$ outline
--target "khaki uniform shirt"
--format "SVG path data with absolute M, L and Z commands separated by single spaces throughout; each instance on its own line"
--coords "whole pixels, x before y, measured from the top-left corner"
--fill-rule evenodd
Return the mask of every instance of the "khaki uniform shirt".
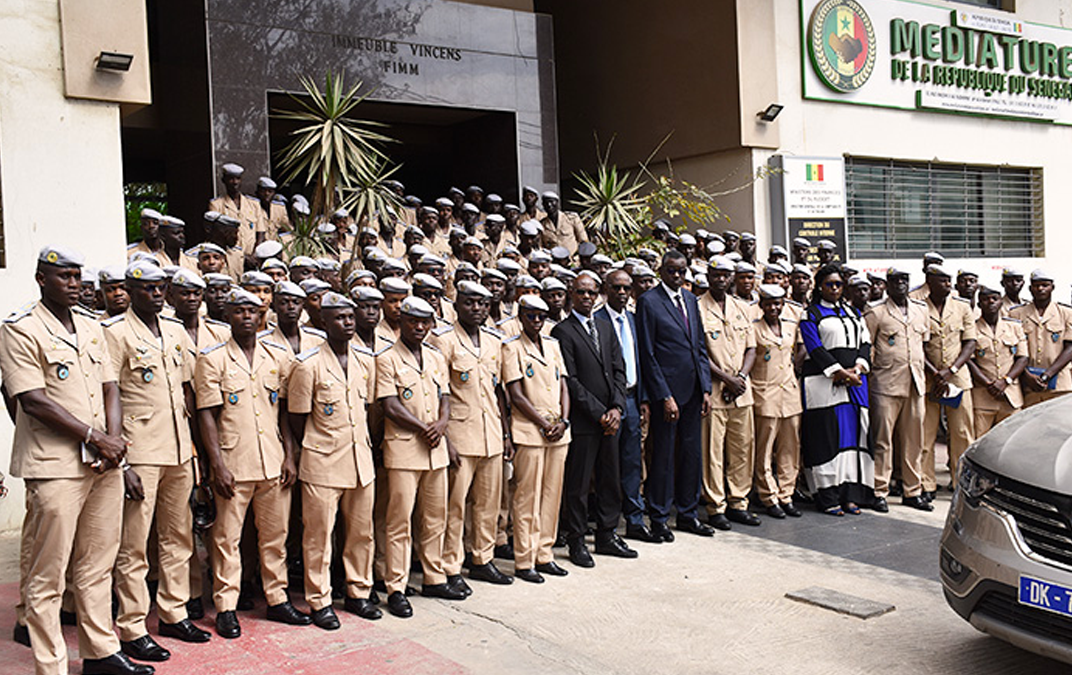
M 922 396 L 926 394 L 924 346 L 931 337 L 927 303 L 909 299 L 907 305 L 907 316 L 890 299 L 869 307 L 864 317 L 872 343 L 871 370 L 868 385 L 873 392 L 893 397 L 907 397 L 911 395 Z M 959 354 L 959 340 L 956 349 Z
M 430 239 L 426 237 L 423 245 L 427 248 L 430 253 L 444 259 L 449 258 L 452 254 L 452 250 L 449 244 L 449 241 L 446 235 L 442 234 L 437 231 L 434 237 Z
M 336 355 L 326 343 L 298 354 L 288 385 L 288 408 L 291 413 L 306 414 L 299 472 L 299 480 L 316 485 L 346 489 L 369 485 L 375 479 L 368 420 L 368 407 L 373 398 L 375 382 L 375 358 L 371 351 L 351 343 L 344 372 Z
M 928 285 L 925 283 L 910 290 L 908 295 L 909 299 L 922 301 L 926 301 L 930 294 L 930 290 Z
M 579 215 L 572 212 L 560 211 L 556 223 L 547 214 L 540 220 L 544 228 L 542 239 L 546 248 L 550 249 L 556 246 L 563 246 L 568 250 L 571 256 L 576 254 L 579 244 L 589 240 L 585 227 Z
M 962 350 L 962 341 L 977 339 L 971 305 L 965 300 L 951 295 L 946 298 L 941 314 L 927 295 L 926 306 L 930 320 L 929 327 L 929 339 L 925 345 L 925 355 L 934 367 L 940 370 L 952 365 Z M 972 384 L 969 370 L 966 366 L 959 369 L 957 373 L 951 376 L 949 383 L 963 390 L 971 389 Z
M 1028 344 L 1020 320 L 1000 316 L 994 328 L 981 317 L 976 321 L 977 337 L 977 346 L 972 358 L 976 366 L 989 381 L 1005 379 L 1017 356 L 1028 356 Z M 976 410 L 1001 410 L 1001 402 L 990 395 L 984 382 L 977 382 L 973 390 L 973 405 Z M 1024 404 L 1018 378 L 1004 388 L 1004 397 L 1013 408 L 1021 408 Z
M 231 330 L 229 324 L 203 316 L 199 319 L 197 345 L 195 347 L 198 352 L 208 347 L 230 340 L 231 334 Z
M 799 323 L 786 318 L 781 318 L 781 337 L 777 336 L 764 319 L 760 318 L 752 322 L 756 348 L 756 360 L 750 374 L 756 416 L 783 418 L 801 414 L 803 410 L 799 381 L 794 370 L 794 356 L 797 346 L 800 342 Z
M 286 347 L 265 339 L 257 340 L 252 367 L 239 345 L 232 338 L 228 342 L 208 347 L 200 352 L 195 367 L 195 386 L 198 409 L 221 407 L 217 422 L 219 443 L 223 460 L 238 482 L 274 479 L 281 475 L 285 455 L 279 421 L 280 400 L 286 396 L 287 383 L 293 360 Z
M 507 384 L 521 380 L 523 393 L 544 419 L 558 423 L 562 418 L 562 400 L 561 379 L 566 376 L 567 372 L 558 342 L 554 337 L 541 336 L 543 351 L 523 333 L 503 341 L 504 380 Z M 514 442 L 521 445 L 536 446 L 546 445 L 547 441 L 539 427 L 519 411 L 515 410 L 511 417 L 511 429 Z M 568 444 L 571 440 L 571 431 L 567 428 L 565 435 L 556 444 Z
M 1010 316 L 1010 311 L 1015 307 L 1019 306 L 1025 303 L 1015 303 L 1009 299 L 1007 295 L 1003 295 L 1002 297 L 1000 313 L 1001 316 Z
M 784 303 L 781 316 L 799 325 L 806 313 L 806 307 L 798 303 L 787 298 Z M 760 317 L 756 317 L 761 318 L 763 312 L 760 312 Z
M 438 350 L 427 343 L 421 345 L 421 365 L 407 346 L 400 340 L 376 356 L 376 380 L 375 393 L 376 401 L 395 396 L 408 411 L 425 424 L 438 421 L 441 396 L 450 394 L 446 363 Z M 449 458 L 445 441 L 441 441 L 435 448 L 428 448 L 416 431 L 401 426 L 386 416 L 383 445 L 384 465 L 387 469 L 425 471 L 443 468 L 449 464 Z
M 512 315 L 498 323 L 496 327 L 506 338 L 518 336 L 524 331 L 519 317 L 515 315 Z M 550 337 L 551 332 L 557 322 L 546 318 L 540 332 L 543 337 Z
M 77 419 L 100 431 L 107 430 L 103 390 L 103 384 L 117 379 L 101 326 L 83 310 L 71 308 L 75 335 L 69 334 L 57 318 L 39 301 L 33 307 L 6 319 L 2 327 L 3 337 L 0 341 L 0 368 L 8 395 L 14 397 L 31 390 L 43 390 L 50 399 Z M 94 474 L 82 460 L 81 443 L 27 415 L 20 404 L 17 409 L 10 472 L 12 476 L 30 479 L 81 478 Z
M 163 248 L 157 251 L 153 251 L 144 241 L 141 241 L 127 246 L 127 255 L 128 259 L 136 253 L 142 252 L 154 256 L 159 263 L 161 267 L 166 267 L 179 264 L 177 261 L 172 261 Z
M 458 454 L 473 457 L 493 457 L 503 452 L 503 429 L 496 388 L 503 380 L 502 340 L 498 332 L 485 328 L 480 328 L 480 347 L 476 347 L 460 327 L 451 326 L 436 330 L 431 339 L 443 355 L 449 368 L 451 403 L 447 434 Z
M 1011 309 L 1010 316 L 1021 321 L 1028 346 L 1028 368 L 1047 368 L 1055 361 L 1063 349 L 1065 341 L 1072 341 L 1072 306 L 1051 301 L 1041 316 L 1032 301 Z M 1072 391 L 1072 372 L 1066 366 L 1056 377 L 1055 391 L 1062 392 Z
M 238 247 L 245 254 L 252 254 L 256 245 L 256 233 L 267 231 L 267 217 L 260 205 L 259 200 L 243 194 L 239 195 L 238 204 L 225 194 L 210 201 L 207 209 L 239 220 L 241 224 L 238 229 Z M 239 268 L 238 275 L 243 272 Z
M 389 325 L 385 319 L 381 318 L 375 329 L 375 337 L 377 341 L 377 348 L 373 351 L 378 353 L 384 347 L 379 344 L 380 340 L 388 346 L 392 345 L 399 340 L 400 332 Z
M 290 343 L 278 325 L 274 325 L 268 330 L 264 331 L 258 335 L 258 338 L 265 337 L 274 342 L 285 346 L 289 352 L 293 355 L 299 354 L 318 346 L 324 343 L 326 339 L 326 334 L 321 330 L 308 326 L 303 325 L 298 327 L 299 345 L 299 351 L 295 353 Z
M 280 234 L 290 231 L 292 229 L 288 214 L 285 206 L 272 202 L 269 207 L 267 214 L 257 200 L 263 221 L 266 240 L 278 240 Z
M 183 385 L 192 381 L 194 374 L 194 346 L 180 320 L 158 317 L 161 338 L 157 338 L 132 309 L 102 323 L 114 369 L 117 374 L 123 415 L 123 435 L 129 442 L 127 458 L 131 465 L 175 466 L 183 464 L 193 456 L 193 446 L 189 422 L 192 411 L 187 410 Z
M 747 302 L 733 296 L 726 295 L 724 310 L 710 295 L 705 295 L 698 301 L 708 354 L 717 367 L 732 374 L 739 373 L 743 365 L 745 350 L 757 347 L 753 327 L 753 310 Z M 754 400 L 750 378 L 746 378 L 746 390 L 742 395 L 727 404 L 722 397 L 723 386 L 713 378 L 711 399 L 712 408 L 733 408 L 753 405 Z

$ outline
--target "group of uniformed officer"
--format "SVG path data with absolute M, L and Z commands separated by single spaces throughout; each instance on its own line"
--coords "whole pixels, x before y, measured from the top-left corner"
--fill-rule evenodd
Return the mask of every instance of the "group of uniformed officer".
M 337 629 L 332 594 L 343 596 L 343 609 L 367 620 L 381 617 L 379 591 L 394 616 L 412 616 L 408 584 L 413 552 L 419 558 L 425 596 L 461 601 L 472 592 L 465 579 L 511 584 L 492 559 L 513 558 L 515 577 L 534 583 L 567 573 L 553 560 L 570 432 L 569 372 L 549 327 L 568 312 L 567 287 L 577 277 L 571 259 L 597 278 L 621 269 L 630 275 L 634 298 L 657 284 L 653 249 L 618 263 L 596 252 L 576 214 L 559 211 L 557 195 L 524 190 L 525 210 L 504 205 L 475 188 L 426 208 L 414 204 L 404 240 L 394 244 L 394 223 L 361 228 L 350 275 L 339 279 L 348 244 L 342 237 L 333 261 L 283 256 L 288 212 L 273 200 L 274 182 L 260 179 L 257 202 L 240 193 L 241 167 L 224 167 L 225 193 L 205 220 L 236 219 L 223 243 L 252 238 L 230 266 L 172 249 L 160 231 L 182 232 L 182 221 L 150 211 L 141 214 L 146 241 L 132 246 L 127 268 L 100 271 L 101 295 L 105 319 L 87 310 L 83 257 L 58 245 L 42 248 L 36 269 L 42 299 L 6 320 L 0 333 L 0 369 L 16 427 L 11 473 L 27 483 L 16 638 L 32 647 L 38 673 L 66 673 L 66 649 L 59 624 L 65 589 L 73 596 L 84 673 L 147 673 L 171 654 L 147 633 L 146 616 L 156 601 L 160 635 L 194 644 L 211 640 L 193 621 L 203 616 L 201 568 L 190 494 L 215 507 L 200 529 L 211 572 L 216 633 L 227 639 L 242 635 L 237 613 L 254 573 L 259 573 L 270 621 Z M 934 492 L 933 441 L 942 408 L 949 422 L 953 461 L 977 433 L 1018 409 L 1021 376 L 1027 405 L 1072 389 L 1072 308 L 1051 302 L 1052 279 L 1039 270 L 1031 275 L 1032 303 L 1019 304 L 1013 292 L 978 286 L 978 309 L 950 292 L 950 274 L 928 261 L 925 300 L 910 299 L 905 271 L 893 267 L 886 276 L 890 296 L 866 307 L 873 357 L 876 494 L 885 497 L 898 450 L 906 503 L 924 509 Z M 754 237 L 704 234 L 700 242 L 686 233 L 670 244 L 715 255 L 689 279 L 698 294 L 715 391 L 707 424 L 703 491 L 712 527 L 760 523 L 747 507 L 753 489 L 771 517 L 800 516 L 793 500 L 800 463 L 799 324 L 811 274 L 804 245 L 794 242 L 792 267 L 783 248 L 764 267 L 755 262 Z M 308 615 L 292 605 L 286 588 L 295 557 L 300 558 Z M 623 479 L 626 503 L 643 503 L 638 482 Z M 656 543 L 649 530 L 629 520 L 632 537 Z M 330 223 L 348 229 L 348 215 L 336 213 Z M 146 582 L 155 569 L 155 598 Z

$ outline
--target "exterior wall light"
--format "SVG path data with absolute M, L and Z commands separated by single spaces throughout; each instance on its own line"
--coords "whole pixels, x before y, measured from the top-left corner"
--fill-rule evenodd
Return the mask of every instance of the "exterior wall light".
M 116 71 L 129 71 L 135 55 L 114 52 L 102 51 L 97 58 L 95 67 L 99 70 Z
M 764 110 L 757 113 L 757 116 L 760 121 L 769 123 L 774 121 L 784 108 L 784 106 L 776 103 L 772 103 Z

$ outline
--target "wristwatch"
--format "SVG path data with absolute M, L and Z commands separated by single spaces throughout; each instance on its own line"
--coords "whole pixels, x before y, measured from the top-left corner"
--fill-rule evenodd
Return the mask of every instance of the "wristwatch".
M 950 372 L 955 375 L 959 371 L 959 367 L 954 364 L 949 367 Z
M 1004 380 L 1005 382 L 1008 386 L 1012 386 L 1014 382 L 1012 378 L 1008 376 L 1005 376 Z

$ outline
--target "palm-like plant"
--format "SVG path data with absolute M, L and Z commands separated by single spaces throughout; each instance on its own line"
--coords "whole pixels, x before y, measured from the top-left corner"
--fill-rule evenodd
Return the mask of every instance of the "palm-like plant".
M 369 93 L 358 95 L 362 81 L 347 90 L 342 73 L 335 77 L 329 70 L 323 93 L 310 78 L 300 77 L 306 96 L 291 96 L 298 106 L 298 110 L 278 110 L 273 113 L 277 118 L 299 122 L 304 125 L 290 133 L 293 138 L 280 153 L 279 161 L 284 174 L 283 183 L 301 179 L 314 185 L 311 213 L 314 220 L 335 208 L 340 189 L 353 183 L 359 171 L 368 170 L 374 161 L 386 158 L 379 146 L 394 140 L 374 130 L 385 125 L 374 121 L 354 119 L 351 115 L 357 105 L 366 99 Z
M 391 166 L 387 159 L 381 156 L 372 156 L 365 166 L 356 168 L 353 182 L 343 189 L 343 205 L 360 228 L 374 223 L 381 218 L 396 219 L 402 207 L 402 202 L 394 190 L 386 182 L 400 169 L 401 165 Z M 344 266 L 342 273 L 344 278 L 349 272 L 354 261 L 360 260 L 357 242 L 360 237 L 355 237 L 350 259 Z
M 645 182 L 610 163 L 609 159 L 613 138 L 604 154 L 599 153 L 597 139 L 597 167 L 594 174 L 583 171 L 573 174 L 580 186 L 576 189 L 577 197 L 574 202 L 589 232 L 606 248 L 612 248 L 621 258 L 627 255 L 628 242 L 635 238 L 650 219 L 650 210 L 644 196 L 640 194 L 645 186 Z

